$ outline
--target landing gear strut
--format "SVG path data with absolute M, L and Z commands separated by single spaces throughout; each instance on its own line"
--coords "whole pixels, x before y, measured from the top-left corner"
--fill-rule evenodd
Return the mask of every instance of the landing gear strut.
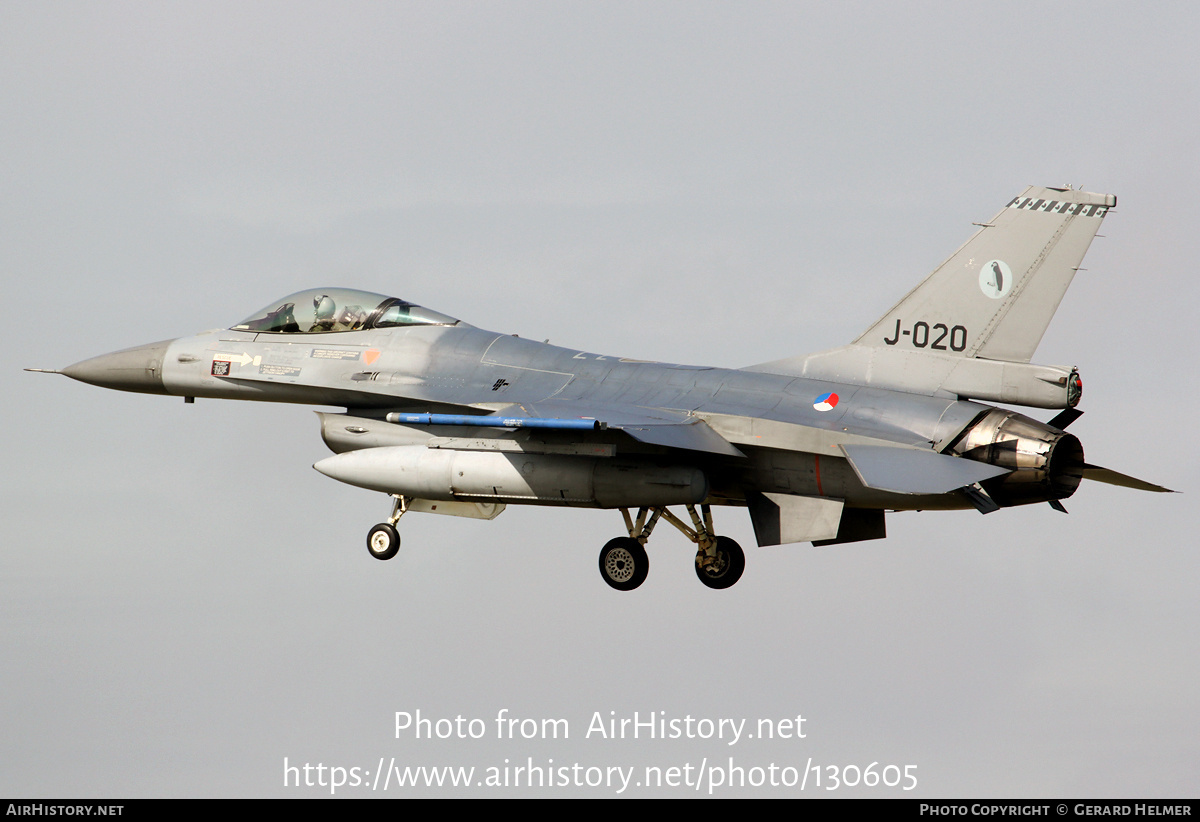
M 392 513 L 387 522 L 377 524 L 369 532 L 367 538 L 367 546 L 370 553 L 374 558 L 381 560 L 389 560 L 399 552 L 401 539 L 395 526 L 401 516 L 407 511 L 409 498 L 399 495 L 392 495 L 395 500 Z
M 696 563 L 696 573 L 701 582 L 712 589 L 722 589 L 729 588 L 739 580 L 745 568 L 745 555 L 738 542 L 726 537 L 716 537 L 715 556 L 705 565 Z
M 688 504 L 687 509 L 694 527 L 690 527 L 664 507 L 640 508 L 635 519 L 626 507 L 621 509 L 629 536 L 612 539 L 601 551 L 599 564 L 602 576 L 609 585 L 619 590 L 633 590 L 644 581 L 648 572 L 648 558 L 643 547 L 660 519 L 666 520 L 696 545 L 695 571 L 700 581 L 710 588 L 721 589 L 730 587 L 740 579 L 745 567 L 745 554 L 737 542 L 727 537 L 719 537 L 714 534 L 710 506 L 701 504 L 699 514 L 694 506 Z

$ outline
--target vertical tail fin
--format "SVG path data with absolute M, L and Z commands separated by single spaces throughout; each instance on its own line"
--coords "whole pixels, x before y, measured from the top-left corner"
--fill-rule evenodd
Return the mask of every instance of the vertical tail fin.
M 1116 205 L 1116 196 L 1065 189 L 1029 187 L 854 342 L 858 345 L 912 351 L 924 350 L 948 356 L 1029 363 L 1107 211 Z
M 1074 367 L 1030 365 L 1033 355 L 1105 215 L 1116 205 L 1116 196 L 1065 189 L 1029 187 L 1016 198 L 852 344 L 804 357 L 794 357 L 756 365 L 747 369 L 917 393 L 977 399 L 1047 408 L 1067 408 L 1077 405 L 1083 385 Z

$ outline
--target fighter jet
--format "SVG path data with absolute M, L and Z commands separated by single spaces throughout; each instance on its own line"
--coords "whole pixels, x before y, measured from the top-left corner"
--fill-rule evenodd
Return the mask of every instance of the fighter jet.
M 367 534 L 369 554 L 386 561 L 399 551 L 398 521 L 410 511 L 492 519 L 512 504 L 617 509 L 625 527 L 598 554 L 601 577 L 617 590 L 635 590 L 648 576 L 647 540 L 665 520 L 696 545 L 695 573 L 707 587 L 724 590 L 739 580 L 746 564 L 742 547 L 714 530 L 713 506 L 746 508 L 759 546 L 804 542 L 825 546 L 886 537 L 886 511 L 975 508 L 985 515 L 1005 507 L 1044 502 L 1060 511 L 1084 478 L 1150 491 L 1169 490 L 1086 462 L 1081 442 L 1064 430 L 1078 417 L 1082 383 L 1076 367 L 1033 364 L 1030 360 L 1115 196 L 1063 188 L 1029 188 L 1010 202 L 924 280 L 850 344 L 827 351 L 734 369 L 654 362 L 595 354 L 489 331 L 396 297 L 342 288 L 315 288 L 283 297 L 228 328 L 141 346 L 85 360 L 56 372 L 101 387 L 152 394 L 313 404 L 345 408 L 343 413 L 320 413 L 322 439 L 335 454 L 316 463 L 316 470 L 341 482 L 391 495 L 391 515 Z M 1048 423 L 987 402 L 1059 411 Z

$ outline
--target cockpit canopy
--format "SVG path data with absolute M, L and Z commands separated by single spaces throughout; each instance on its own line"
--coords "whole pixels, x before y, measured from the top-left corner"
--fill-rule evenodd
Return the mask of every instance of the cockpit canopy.
M 325 333 L 421 325 L 456 325 L 458 320 L 400 299 L 370 292 L 337 288 L 318 288 L 295 293 L 275 302 L 231 328 L 235 330 L 276 333 Z

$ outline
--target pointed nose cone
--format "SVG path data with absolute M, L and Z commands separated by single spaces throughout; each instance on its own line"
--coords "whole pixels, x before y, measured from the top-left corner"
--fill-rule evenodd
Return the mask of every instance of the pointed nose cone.
M 167 340 L 110 353 L 82 361 L 62 369 L 62 373 L 73 379 L 106 388 L 143 393 L 167 394 L 162 379 L 163 362 L 168 347 L 173 340 Z

